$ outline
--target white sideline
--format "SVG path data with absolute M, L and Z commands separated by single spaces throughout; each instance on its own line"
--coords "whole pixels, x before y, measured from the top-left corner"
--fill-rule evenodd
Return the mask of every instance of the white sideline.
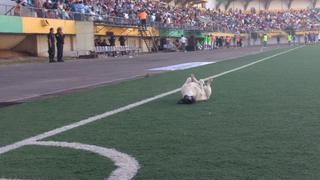
M 19 148 L 31 142 L 37 141 L 53 136 L 72 129 L 85 125 L 110 116 L 131 109 L 142 105 L 161 98 L 178 92 L 180 91 L 180 87 L 171 91 L 166 92 L 140 101 L 124 106 L 117 109 L 93 116 L 83 120 L 58 128 L 43 133 L 17 142 L 12 144 L 1 147 L 0 148 L 0 155 L 12 150 Z M 290 52 L 299 48 L 304 47 L 302 46 L 291 49 L 275 54 L 253 62 L 233 69 L 205 78 L 204 80 L 213 79 L 224 75 L 232 72 L 240 70 L 253 65 L 264 61 L 273 58 Z
M 22 140 L 12 144 L 1 147 L 0 148 L 0 156 L 5 153 L 27 145 L 34 144 L 43 145 L 46 143 L 42 142 L 36 142 L 38 141 L 70 130 L 102 119 L 118 113 L 123 112 L 142 105 L 161 98 L 166 96 L 171 95 L 180 91 L 180 87 L 176 89 L 151 97 L 134 103 L 119 108 L 111 111 L 108 111 L 104 113 L 90 117 L 68 125 L 48 131 L 38 135 Z M 304 47 L 302 46 L 294 48 L 272 55 L 253 62 L 221 73 L 205 78 L 204 80 L 212 79 L 231 73 L 248 67 L 272 58 L 288 53 L 299 48 Z
M 79 143 L 60 142 L 50 141 L 38 141 L 31 144 L 29 145 L 51 146 L 58 147 L 62 147 L 80 150 L 88 151 L 94 153 L 112 160 L 118 168 L 113 171 L 112 172 L 110 176 L 105 179 L 112 180 L 129 180 L 133 178 L 136 174 L 138 171 L 139 167 L 139 163 L 132 157 L 126 154 L 116 151 L 117 150 L 98 146 Z

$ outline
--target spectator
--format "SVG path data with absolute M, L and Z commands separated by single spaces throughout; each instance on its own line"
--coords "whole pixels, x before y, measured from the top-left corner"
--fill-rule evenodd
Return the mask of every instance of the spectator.
M 231 41 L 231 37 L 230 36 L 226 36 L 226 38 L 225 39 L 227 48 L 230 48 Z
M 94 42 L 95 46 L 95 47 L 100 46 L 101 46 L 101 40 L 102 39 L 98 38 L 97 39 L 96 38 Z
M 307 32 L 304 36 L 304 39 L 305 45 L 308 45 L 308 37 Z
M 54 5 L 51 0 L 46 0 L 43 5 L 44 10 L 44 14 L 46 18 L 55 18 L 57 17 L 56 14 L 57 7 L 55 3 Z
M 102 42 L 100 42 L 100 46 L 108 46 L 106 39 L 105 40 L 104 38 Z
M 146 11 L 144 10 L 143 10 L 139 13 L 140 23 L 141 21 L 141 26 L 145 29 L 147 29 L 147 17 L 148 15 Z
M 18 0 L 17 2 L 16 0 L 16 5 L 14 9 L 14 16 L 21 16 L 22 6 L 22 1 Z
M 66 9 L 61 1 L 59 0 L 57 3 L 57 9 L 58 17 L 60 17 L 62 19 L 69 19 L 69 16 L 67 12 L 66 13 Z
M 71 1 L 67 0 L 59 0 L 58 3 L 52 3 L 50 0 L 46 0 L 43 8 L 47 10 L 47 17 L 54 18 L 58 17 L 64 19 L 72 16 L 77 20 L 88 20 L 84 14 L 91 15 L 89 19 L 103 21 L 110 23 L 137 25 L 140 22 L 144 29 L 147 25 L 147 21 L 151 24 L 154 22 L 159 25 L 171 28 L 185 28 L 191 30 L 197 30 L 220 31 L 234 33 L 253 33 L 259 31 L 283 30 L 289 27 L 298 30 L 313 31 L 319 29 L 320 24 L 316 24 L 320 16 L 320 12 L 315 9 L 292 10 L 270 11 L 256 11 L 254 8 L 247 12 L 239 10 L 230 10 L 226 11 L 214 10 L 205 10 L 194 7 L 182 8 L 184 7 L 172 7 L 159 3 L 155 3 L 150 1 L 112 0 L 75 0 Z M 35 7 L 39 8 L 39 0 L 33 0 Z M 37 12 L 38 17 L 42 17 L 41 11 Z M 19 16 L 19 6 L 15 14 Z M 71 8 L 72 15 L 68 12 Z M 121 18 L 120 20 L 114 17 Z M 253 38 L 254 40 L 258 37 Z
M 263 36 L 262 35 L 263 45 L 265 47 L 267 47 L 268 37 L 268 36 L 265 32 Z
M 185 52 L 186 52 L 187 38 L 182 35 L 181 34 L 180 42 L 180 46 L 182 51 Z

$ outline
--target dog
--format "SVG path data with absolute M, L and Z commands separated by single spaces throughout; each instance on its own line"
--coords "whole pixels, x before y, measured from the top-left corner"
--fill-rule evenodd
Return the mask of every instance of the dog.
M 181 89 L 182 99 L 177 102 L 180 104 L 191 104 L 195 103 L 199 101 L 205 101 L 209 99 L 212 93 L 211 85 L 212 81 L 212 79 L 208 80 L 206 83 L 202 80 L 197 80 L 195 76 L 192 73 L 191 76 L 187 78 L 186 82 L 183 85 Z

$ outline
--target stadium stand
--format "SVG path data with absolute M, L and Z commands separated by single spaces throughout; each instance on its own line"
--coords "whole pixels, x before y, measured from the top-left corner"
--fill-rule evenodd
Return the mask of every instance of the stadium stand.
M 127 36 L 128 42 L 128 46 L 124 49 L 131 49 L 131 47 L 140 47 L 140 52 L 149 51 L 149 52 L 158 50 L 161 39 L 168 38 L 174 43 L 180 36 L 175 35 L 169 36 L 173 33 L 162 33 L 168 30 L 173 32 L 179 30 L 184 30 L 182 34 L 188 37 L 194 36 L 200 43 L 199 47 L 204 47 L 205 39 L 209 34 L 222 33 L 223 39 L 232 37 L 236 39 L 235 35 L 247 40 L 249 45 L 252 41 L 256 42 L 263 33 L 268 33 L 271 37 L 280 36 L 286 36 L 286 33 L 300 32 L 298 39 L 300 40 L 305 31 L 308 32 L 318 33 L 320 26 L 320 11 L 316 7 L 318 3 L 313 3 L 313 8 L 293 9 L 268 9 L 273 6 L 275 0 L 270 0 L 267 5 L 265 1 L 261 5 L 263 8 L 256 8 L 255 1 L 247 1 L 241 5 L 236 1 L 220 1 L 216 3 L 216 7 L 224 7 L 224 11 L 220 9 L 209 9 L 199 8 L 187 0 L 183 7 L 181 1 L 179 6 L 171 6 L 166 3 L 157 1 L 104 0 L 17 0 L 14 6 L 12 0 L 0 5 L 1 15 L 16 17 L 22 17 L 22 34 L 28 33 L 43 34 L 47 33 L 49 26 L 57 27 L 64 24 L 75 24 L 67 27 L 67 32 L 70 36 L 69 51 L 73 51 L 77 50 L 77 54 L 82 51 L 86 53 L 89 51 L 95 51 L 94 44 L 94 39 L 106 40 L 106 34 L 111 32 L 118 36 L 123 35 Z M 148 29 L 142 28 L 139 13 L 143 11 L 147 11 L 147 21 Z M 30 30 L 26 23 L 31 23 L 40 21 L 43 27 L 39 27 L 38 30 Z M 82 40 L 79 37 L 90 39 L 90 46 L 84 47 L 80 50 L 75 47 L 79 46 L 83 46 L 81 42 L 88 42 L 88 39 Z M 88 30 L 86 32 L 81 31 L 76 24 L 87 24 L 80 27 Z M 298 0 L 291 1 L 291 5 L 285 4 L 288 8 Z M 94 26 L 95 32 L 90 32 L 90 26 Z M 32 54 L 45 54 L 44 48 L 41 53 L 37 52 Z M 201 5 L 205 1 L 199 1 Z

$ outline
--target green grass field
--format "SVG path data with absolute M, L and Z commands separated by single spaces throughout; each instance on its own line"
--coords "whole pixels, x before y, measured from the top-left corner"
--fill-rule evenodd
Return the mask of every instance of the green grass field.
M 139 162 L 140 168 L 134 179 L 278 179 L 320 179 L 320 70 L 319 47 L 302 47 L 286 54 L 275 57 L 249 67 L 216 78 L 213 82 L 213 95 L 209 101 L 190 105 L 180 105 L 176 104 L 181 95 L 177 93 L 149 103 L 46 139 L 52 141 L 75 142 L 116 149 L 133 157 Z M 171 72 L 109 86 L 88 90 L 0 109 L 0 147 L 11 144 L 29 137 L 108 111 L 178 88 L 192 72 L 202 78 L 220 73 L 281 52 L 288 49 L 277 50 L 248 56 L 188 70 Z M 0 178 L 39 179 L 102 179 L 109 176 L 116 167 L 110 160 L 89 152 L 55 147 L 32 146 L 23 147 L 0 155 Z

